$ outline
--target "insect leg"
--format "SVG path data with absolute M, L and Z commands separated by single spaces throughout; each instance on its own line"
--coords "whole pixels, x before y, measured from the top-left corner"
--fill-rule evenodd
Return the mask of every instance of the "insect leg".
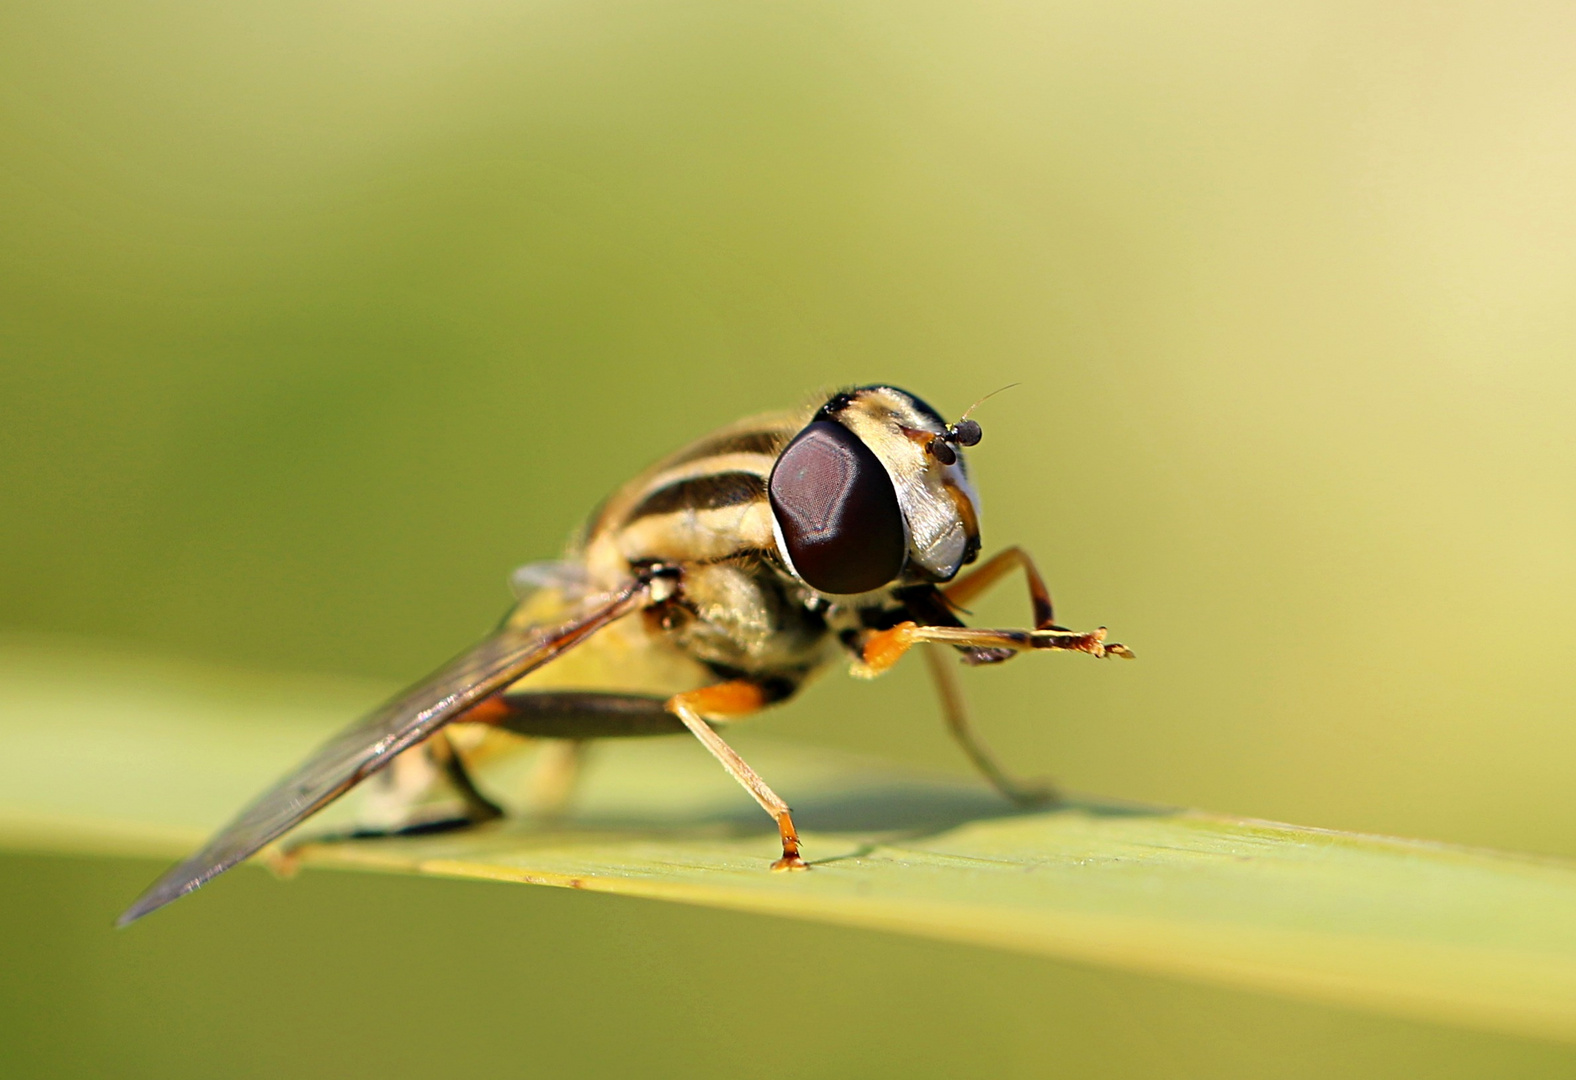
M 782 846 L 782 857 L 771 865 L 773 870 L 798 870 L 809 869 L 800 855 L 799 839 L 792 821 L 789 807 L 721 737 L 705 720 L 706 716 L 721 718 L 741 717 L 757 711 L 768 703 L 768 695 L 760 685 L 746 680 L 735 680 L 676 695 L 666 701 L 666 708 L 679 718 L 725 768 L 775 820 L 779 828 Z
M 489 724 L 522 736 L 534 738 L 573 739 L 624 737 L 681 733 L 685 728 L 668 708 L 664 698 L 646 695 L 580 691 L 527 691 L 496 695 L 479 704 L 460 718 L 465 722 Z
M 995 584 L 1015 567 L 1021 568 L 1024 573 L 1031 601 L 1035 629 L 1060 629 L 1055 625 L 1053 607 L 1049 591 L 1031 558 L 1025 550 L 1015 545 L 1001 551 L 985 562 L 941 590 L 949 602 L 962 607 Z
M 450 738 L 449 732 L 443 731 L 431 741 L 434 755 L 451 784 L 456 788 L 464 802 L 466 810 L 466 824 L 477 824 L 504 816 L 504 811 L 479 791 L 472 780 L 460 754 Z
M 529 787 L 531 807 L 538 816 L 551 817 L 560 814 L 568 803 L 585 757 L 587 740 L 594 738 L 626 737 L 681 733 L 686 730 L 682 722 L 668 710 L 664 698 L 645 695 L 582 691 L 526 691 L 495 695 L 460 717 L 463 722 L 486 724 L 521 736 L 546 740 L 533 769 Z
M 391 765 L 373 778 L 355 824 L 345 832 L 308 837 L 307 843 L 322 843 L 345 839 L 422 834 L 455 830 L 490 821 L 503 815 L 503 811 L 476 787 L 458 750 L 451 741 L 446 729 L 398 755 Z
M 1097 657 L 1118 656 L 1130 659 L 1134 654 L 1123 644 L 1105 642 L 1106 631 L 1103 627 L 1089 633 L 1052 628 L 1029 630 L 931 626 L 922 626 L 907 620 L 889 629 L 871 634 L 862 647 L 863 665 L 860 674 L 874 676 L 890 668 L 916 643 L 933 642 L 960 647 L 1003 651 L 1009 653 L 1043 650 L 1086 652 Z
M 935 684 L 948 728 L 969 759 L 993 786 L 1011 801 L 1024 805 L 1034 805 L 1055 802 L 1059 796 L 1048 784 L 1019 781 L 1005 772 L 989 749 L 978 739 L 970 724 L 967 704 L 958 681 L 954 665 L 940 647 L 923 649 L 926 662 Z

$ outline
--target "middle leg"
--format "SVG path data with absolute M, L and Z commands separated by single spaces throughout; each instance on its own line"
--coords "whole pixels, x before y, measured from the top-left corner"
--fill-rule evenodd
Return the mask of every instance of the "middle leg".
M 1132 658 L 1133 653 L 1122 644 L 1105 642 L 1105 628 L 1083 635 L 1056 624 L 1050 594 L 1030 555 L 1020 547 L 1011 546 L 938 591 L 949 605 L 961 608 L 1017 568 L 1023 571 L 1033 613 L 1034 631 L 972 629 L 959 626 L 921 626 L 911 621 L 868 636 L 863 642 L 862 662 L 855 674 L 876 675 L 893 665 L 914 644 L 923 640 L 936 644 L 924 650 L 949 729 L 967 756 L 992 785 L 1013 801 L 1026 804 L 1049 802 L 1058 798 L 1050 785 L 1022 783 L 1009 776 L 971 729 L 966 705 L 954 668 L 949 665 L 942 645 L 950 645 L 962 652 L 965 662 L 973 664 L 1001 662 L 1021 651 L 1047 649 L 1089 652 L 1098 657 L 1113 656 Z
M 995 756 L 974 732 L 969 719 L 969 711 L 957 677 L 956 667 L 942 647 L 933 645 L 922 650 L 938 694 L 948 729 L 970 760 L 991 785 L 1013 802 L 1027 806 L 1057 802 L 1059 797 L 1054 787 L 1044 782 L 1025 782 L 1012 776 L 1000 765 Z
M 771 865 L 777 871 L 805 870 L 809 868 L 801 857 L 799 840 L 789 807 L 721 737 L 706 721 L 706 717 L 721 719 L 742 717 L 758 711 L 770 702 L 766 689 L 755 682 L 739 679 L 672 696 L 665 705 L 681 721 L 776 822 L 780 832 L 783 856 Z

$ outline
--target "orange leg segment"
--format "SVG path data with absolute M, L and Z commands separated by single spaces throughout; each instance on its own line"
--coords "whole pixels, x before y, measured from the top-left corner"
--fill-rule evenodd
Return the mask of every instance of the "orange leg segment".
M 725 768 L 775 820 L 779 828 L 782 847 L 782 857 L 772 864 L 772 869 L 782 871 L 809 869 L 800 854 L 800 842 L 788 806 L 722 738 L 706 721 L 707 717 L 725 719 L 746 716 L 759 710 L 767 704 L 765 692 L 757 684 L 744 680 L 735 680 L 676 695 L 666 702 L 667 710 L 677 716 Z
M 1091 632 L 1081 632 L 1059 629 L 1042 629 L 1028 630 L 925 626 L 908 621 L 870 635 L 863 647 L 864 676 L 878 675 L 893 666 L 912 646 L 921 642 L 933 642 L 947 645 L 1018 652 L 1044 650 L 1085 652 L 1100 658 L 1111 656 L 1130 658 L 1134 655 L 1125 645 L 1105 642 L 1106 631 L 1103 627 Z

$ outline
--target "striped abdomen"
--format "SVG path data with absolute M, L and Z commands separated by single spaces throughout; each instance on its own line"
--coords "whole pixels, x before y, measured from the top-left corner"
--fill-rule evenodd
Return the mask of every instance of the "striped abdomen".
M 628 574 L 631 564 L 656 561 L 684 566 L 683 610 L 663 637 L 725 678 L 737 673 L 776 674 L 794 685 L 826 658 L 827 630 L 821 614 L 804 603 L 809 593 L 781 567 L 777 554 L 766 484 L 780 451 L 805 422 L 805 414 L 793 414 L 753 419 L 718 432 L 669 457 L 618 492 L 597 515 L 586 542 L 585 558 L 594 576 L 609 581 Z
M 774 552 L 775 546 L 766 485 L 777 456 L 805 420 L 797 413 L 756 418 L 728 427 L 670 456 L 620 490 L 600 511 L 587 537 L 586 555 L 594 570 L 618 575 L 632 563 L 655 560 L 682 564 L 711 563 L 739 556 Z

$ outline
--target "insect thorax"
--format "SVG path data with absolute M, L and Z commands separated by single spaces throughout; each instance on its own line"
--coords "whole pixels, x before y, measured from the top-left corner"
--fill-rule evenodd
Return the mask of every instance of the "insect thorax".
M 762 559 L 746 556 L 720 563 L 692 565 L 684 573 L 682 590 L 670 603 L 652 611 L 651 629 L 668 637 L 672 644 L 724 677 L 746 675 L 790 680 L 796 685 L 837 656 L 836 643 L 823 608 L 808 591 Z

